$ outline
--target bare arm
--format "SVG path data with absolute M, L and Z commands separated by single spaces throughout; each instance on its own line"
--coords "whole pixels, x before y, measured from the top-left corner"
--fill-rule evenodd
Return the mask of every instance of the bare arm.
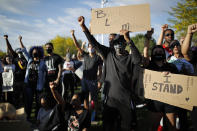
M 13 49 L 8 39 L 8 35 L 4 35 L 5 41 L 6 39 L 7 50 L 7 54 L 10 54 L 15 57 L 17 56 L 17 54 Z
M 71 30 L 71 33 L 74 44 L 79 52 L 82 54 L 83 50 L 80 48 L 79 44 L 76 39 L 74 32 L 74 30 Z
M 87 128 L 83 128 L 83 130 L 81 131 L 88 131 Z
M 19 40 L 21 48 L 25 48 L 25 47 L 22 41 L 22 36 L 19 36 Z
M 150 40 L 152 37 L 153 32 L 154 34 L 154 30 L 152 27 L 151 31 L 147 31 L 147 33 L 145 35 L 144 49 L 143 54 L 144 52 L 144 60 L 143 65 L 146 67 L 149 63 L 149 55 L 148 51 L 149 51 Z
M 197 32 L 197 23 L 195 24 L 193 24 L 188 26 L 188 30 L 185 38 L 183 43 L 181 47 L 181 50 L 183 55 L 186 60 L 190 60 L 189 55 L 188 57 L 188 52 L 191 45 L 192 37 L 195 32 Z
M 161 27 L 161 32 L 157 42 L 157 45 L 162 45 L 163 44 L 164 32 L 168 27 L 168 25 L 166 24 Z
M 62 67 L 60 63 L 58 66 L 58 71 L 59 69 L 57 78 L 54 82 L 57 84 L 58 84 L 60 80 L 62 71 Z
M 49 83 L 52 94 L 57 103 L 61 105 L 65 105 L 65 101 L 64 100 L 55 88 L 56 88 L 56 84 L 53 82 L 51 82 Z
M 129 31 L 127 30 L 122 30 L 119 32 L 121 33 L 119 34 L 124 36 L 124 38 L 129 46 L 131 50 L 132 54 L 132 62 L 135 64 L 141 64 L 142 60 L 141 62 L 142 58 L 142 57 L 139 51 L 133 42 L 130 38 L 129 35 Z

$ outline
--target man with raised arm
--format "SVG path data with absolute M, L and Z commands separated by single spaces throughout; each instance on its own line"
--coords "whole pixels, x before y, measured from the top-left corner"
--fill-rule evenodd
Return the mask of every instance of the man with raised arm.
M 83 77 L 81 82 L 82 88 L 82 92 L 85 98 L 84 103 L 84 107 L 87 109 L 89 109 L 89 105 L 90 101 L 88 99 L 89 93 L 91 93 L 91 101 L 94 102 L 95 107 L 96 107 L 97 107 L 98 95 L 98 90 L 97 83 L 101 76 L 102 72 L 102 63 L 103 63 L 100 57 L 100 56 L 97 55 L 95 50 L 89 42 L 88 47 L 88 53 L 84 51 L 84 50 L 79 47 L 79 44 L 76 39 L 74 34 L 74 30 L 71 30 L 71 33 L 74 43 L 84 60 L 83 65 Z M 94 119 L 93 117 L 92 121 Z M 98 76 L 97 74 L 98 72 Z
M 105 131 L 111 130 L 116 131 L 128 131 L 132 129 L 131 125 L 132 117 L 133 119 L 131 108 L 131 100 L 132 102 L 131 95 L 131 82 L 134 72 L 133 67 L 134 69 L 135 64 L 140 64 L 141 62 L 141 56 L 138 50 L 129 36 L 129 32 L 125 30 L 121 30 L 121 35 L 117 35 L 112 42 L 114 43 L 112 44 L 115 48 L 110 48 L 102 45 L 96 41 L 96 40 L 90 33 L 85 24 L 85 20 L 83 16 L 78 17 L 78 22 L 90 43 L 102 56 L 104 60 L 106 68 L 105 84 L 105 88 L 108 90 L 106 103 L 105 103 L 103 115 L 103 126 Z M 129 45 L 131 50 L 132 50 L 132 55 L 128 54 L 128 53 L 125 49 L 127 43 Z

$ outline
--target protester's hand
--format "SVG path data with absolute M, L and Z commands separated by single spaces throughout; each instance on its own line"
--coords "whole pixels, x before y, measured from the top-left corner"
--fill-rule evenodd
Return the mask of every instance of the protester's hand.
M 86 44 L 85 40 L 83 43 L 82 41 L 82 43 L 83 48 Z
M 162 75 L 166 76 L 169 75 L 169 74 L 171 72 L 165 71 L 161 73 L 163 74 Z
M 58 85 L 59 83 L 59 79 L 56 79 L 54 82 L 55 85 Z
M 120 30 L 120 35 L 123 35 L 125 40 L 127 41 L 125 42 L 129 42 L 130 41 L 129 32 L 128 30 Z
M 78 17 L 78 21 L 80 26 L 83 26 L 85 21 L 85 18 L 83 16 L 79 16 L 81 17 Z
M 154 34 L 154 28 L 150 28 L 152 29 L 149 31 L 147 31 L 146 35 L 145 33 L 145 37 L 148 39 L 151 39 L 152 37 L 153 32 Z
M 154 28 L 150 28 L 152 29 L 149 31 L 147 31 L 147 35 L 148 37 L 152 37 L 152 35 L 154 32 Z
M 71 35 L 74 35 L 74 30 L 69 31 L 71 32 Z
M 97 86 L 99 91 L 101 89 L 102 85 L 102 83 L 100 82 L 99 81 Z
M 17 38 L 21 41 L 22 40 L 22 36 L 21 35 Z
M 4 35 L 4 38 L 7 39 L 8 39 L 8 35 Z
M 56 84 L 53 82 L 49 82 L 50 89 L 53 90 L 56 88 Z
M 167 29 L 168 29 L 168 24 L 165 24 L 161 27 L 163 32 L 164 31 Z
M 196 32 L 197 32 L 197 23 L 193 24 L 188 26 L 188 32 L 186 33 L 191 34 L 192 34 Z

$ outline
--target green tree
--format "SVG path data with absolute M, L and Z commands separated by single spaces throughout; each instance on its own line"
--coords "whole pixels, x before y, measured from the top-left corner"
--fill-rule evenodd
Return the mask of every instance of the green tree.
M 57 35 L 59 36 L 57 36 L 53 39 L 49 41 L 52 42 L 54 46 L 54 52 L 58 54 L 63 57 L 66 55 L 67 51 L 68 48 L 70 52 L 71 53 L 73 54 L 74 52 L 76 55 L 77 51 L 77 50 L 75 46 L 74 45 L 73 41 L 71 37 L 64 37 Z M 79 40 L 77 41 L 81 44 L 82 43 L 81 40 Z
M 186 34 L 188 25 L 189 25 L 193 24 L 197 22 L 197 0 L 182 0 L 176 3 L 178 4 L 174 7 L 171 7 L 171 11 L 168 12 L 172 17 L 167 20 L 171 23 L 172 23 L 171 27 L 175 29 L 176 36 L 180 39 L 180 37 L 184 37 Z M 197 43 L 197 35 L 196 33 L 194 37 L 193 35 L 193 42 Z
M 6 52 L 3 52 L 1 49 L 0 52 L 0 58 L 3 58 L 6 54 Z
M 144 34 L 138 34 L 134 37 L 131 37 L 131 38 L 133 41 L 136 47 L 137 47 L 141 54 L 143 54 L 143 53 L 144 46 L 145 38 Z M 150 55 L 151 50 L 154 45 L 156 45 L 156 42 L 154 38 L 153 38 L 150 40 L 150 44 L 149 53 Z M 128 46 L 127 46 L 126 50 L 130 50 Z

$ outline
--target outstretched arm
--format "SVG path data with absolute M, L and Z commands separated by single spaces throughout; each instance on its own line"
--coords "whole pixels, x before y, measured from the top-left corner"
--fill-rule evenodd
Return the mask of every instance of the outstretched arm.
M 13 49 L 10 43 L 9 44 L 8 35 L 4 35 L 4 39 L 6 40 L 7 50 L 7 54 L 11 54 L 14 58 L 15 56 L 16 58 L 17 54 Z
M 132 54 L 132 58 L 134 59 L 132 59 L 134 64 L 140 64 L 141 62 L 142 57 L 139 51 L 136 47 L 132 40 L 130 39 L 129 35 L 129 31 L 127 30 L 121 30 L 120 33 L 120 35 L 123 35 L 125 40 L 126 40 L 127 43 L 130 47 Z
M 25 48 L 25 47 L 22 41 L 22 36 L 19 36 L 19 39 L 21 48 Z
M 150 40 L 152 37 L 153 32 L 154 34 L 154 30 L 152 27 L 151 31 L 147 31 L 147 33 L 145 35 L 144 49 L 143 51 L 144 59 L 143 65 L 146 66 L 149 64 L 149 55 L 148 51 L 149 51 Z
M 54 82 L 50 82 L 49 84 L 52 94 L 54 98 L 58 104 L 64 105 L 65 103 L 64 99 L 62 97 L 55 88 L 56 88 L 56 84 Z
M 93 35 L 91 35 L 88 29 L 85 24 L 85 18 L 82 16 L 81 15 L 78 19 L 79 25 L 80 25 L 88 40 L 91 45 L 104 57 L 102 58 L 106 58 L 106 56 L 108 52 L 108 50 L 109 48 L 104 46 L 97 42 Z
M 194 33 L 197 32 L 197 23 L 193 24 L 188 26 L 188 30 L 185 38 L 181 47 L 181 50 L 183 55 L 185 59 L 189 61 L 190 59 L 188 55 L 188 51 L 191 45 L 192 38 Z
M 76 39 L 74 32 L 74 30 L 71 30 L 71 33 L 74 44 L 79 52 L 82 54 L 83 50 L 80 48 L 79 44 Z
M 168 24 L 166 24 L 162 26 L 161 29 L 161 33 L 158 39 L 157 44 L 158 45 L 162 45 L 163 44 L 164 32 L 167 28 L 168 30 Z

